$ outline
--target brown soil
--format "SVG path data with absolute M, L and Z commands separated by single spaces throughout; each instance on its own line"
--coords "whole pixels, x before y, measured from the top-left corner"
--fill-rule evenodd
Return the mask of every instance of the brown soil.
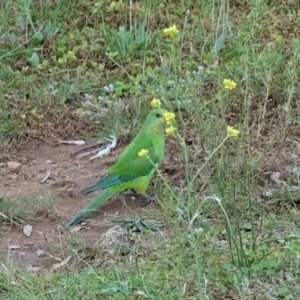
M 10 259 L 30 268 L 35 267 L 42 269 L 46 269 L 64 259 L 66 246 L 70 241 L 70 233 L 64 230 L 61 225 L 84 206 L 93 196 L 84 196 L 79 193 L 81 189 L 92 184 L 104 174 L 108 166 L 113 162 L 120 151 L 120 147 L 110 155 L 99 159 L 89 160 L 89 157 L 79 158 L 71 154 L 86 146 L 65 145 L 53 146 L 40 140 L 32 139 L 23 145 L 13 153 L 6 154 L 1 160 L 0 174 L 1 178 L 0 193 L 0 201 L 4 198 L 13 201 L 17 197 L 19 204 L 32 197 L 33 201 L 50 192 L 54 203 L 54 216 L 48 212 L 28 213 L 28 217 L 19 224 L 10 222 L 0 223 L 0 261 Z M 154 203 L 145 207 L 140 207 L 139 201 L 128 199 L 124 200 L 125 196 L 119 195 L 113 199 L 99 211 L 90 216 L 83 226 L 83 230 L 76 232 L 78 239 L 84 246 L 89 247 L 93 245 L 102 233 L 112 226 L 111 219 L 118 216 L 133 216 L 136 211 L 141 215 L 157 209 Z M 6 161 L 13 161 L 22 163 L 21 169 L 13 170 L 8 168 Z M 27 224 L 33 225 L 32 235 L 28 237 L 23 233 L 23 227 Z M 40 182 L 50 170 L 50 177 L 44 182 Z M 49 159 L 53 163 L 46 163 Z

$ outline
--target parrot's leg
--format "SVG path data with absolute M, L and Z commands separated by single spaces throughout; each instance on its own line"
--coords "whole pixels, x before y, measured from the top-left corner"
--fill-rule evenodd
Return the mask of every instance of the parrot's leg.
M 126 196 L 132 197 L 136 199 L 138 198 L 140 202 L 140 206 L 146 206 L 152 202 L 156 202 L 155 201 L 152 197 L 145 193 L 139 193 L 137 192 L 133 189 L 131 189 L 127 194 L 126 192 Z
M 129 191 L 125 193 L 125 196 L 135 198 L 139 195 L 134 189 L 133 189 L 129 190 Z

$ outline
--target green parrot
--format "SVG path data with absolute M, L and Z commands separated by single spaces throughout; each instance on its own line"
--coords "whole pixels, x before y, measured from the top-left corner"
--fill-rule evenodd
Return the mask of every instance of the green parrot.
M 99 190 L 103 190 L 100 194 L 93 199 L 77 214 L 70 219 L 65 225 L 67 229 L 79 223 L 89 215 L 104 204 L 115 195 L 126 190 L 132 190 L 144 197 L 145 199 L 150 198 L 146 193 L 150 181 L 154 174 L 156 167 L 160 165 L 164 158 L 165 140 L 165 133 L 167 128 L 175 118 L 174 114 L 163 109 L 159 108 L 149 113 L 140 131 L 130 144 L 126 148 L 115 163 L 108 169 L 106 176 L 92 186 L 81 191 L 86 194 Z

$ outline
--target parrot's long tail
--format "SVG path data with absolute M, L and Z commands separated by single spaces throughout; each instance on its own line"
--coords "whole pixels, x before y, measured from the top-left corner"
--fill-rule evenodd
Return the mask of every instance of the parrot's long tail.
M 107 188 L 101 193 L 96 197 L 89 202 L 79 213 L 74 216 L 68 221 L 65 224 L 65 228 L 68 229 L 72 226 L 75 225 L 79 223 L 89 215 L 93 212 L 97 210 L 99 208 L 117 193 L 109 188 Z

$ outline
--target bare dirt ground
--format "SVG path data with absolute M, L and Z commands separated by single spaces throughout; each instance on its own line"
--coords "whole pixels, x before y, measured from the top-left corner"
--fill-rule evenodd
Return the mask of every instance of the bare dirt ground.
M 1 160 L 0 174 L 1 178 L 0 193 L 0 199 L 18 199 L 15 205 L 22 205 L 24 199 L 33 199 L 30 201 L 38 201 L 39 197 L 47 196 L 53 200 L 54 217 L 42 211 L 30 216 L 20 224 L 8 222 L 0 226 L 0 261 L 11 259 L 26 267 L 42 268 L 47 269 L 64 257 L 64 247 L 70 240 L 70 234 L 62 228 L 62 224 L 83 207 L 95 194 L 91 196 L 84 196 L 79 192 L 85 187 L 94 183 L 104 174 L 106 169 L 116 158 L 123 147 L 120 147 L 110 155 L 99 159 L 91 160 L 87 157 L 81 158 L 71 155 L 82 147 L 87 146 L 65 145 L 53 146 L 39 140 L 32 139 L 20 147 L 17 151 L 5 155 Z M 102 233 L 112 226 L 110 220 L 114 217 L 133 216 L 136 211 L 141 215 L 157 210 L 157 205 L 151 204 L 146 207 L 141 207 L 138 201 L 126 198 L 120 194 L 87 219 L 84 228 L 76 233 L 77 238 L 88 247 L 93 245 Z M 25 224 L 31 224 L 33 228 L 31 236 L 27 236 L 22 232 Z M 10 169 L 7 165 L 7 161 L 14 161 L 22 164 L 17 170 Z M 49 171 L 51 176 L 42 184 L 41 181 Z
M 12 261 L 28 268 L 47 269 L 67 257 L 74 246 L 74 237 L 62 227 L 66 221 L 84 207 L 96 194 L 85 196 L 80 193 L 82 189 L 93 184 L 105 174 L 106 170 L 116 159 L 129 142 L 119 143 L 115 149 L 107 156 L 90 160 L 89 156 L 81 157 L 73 154 L 96 143 L 92 141 L 83 146 L 61 144 L 58 140 L 77 140 L 102 128 L 90 121 L 80 118 L 68 108 L 56 111 L 50 106 L 45 106 L 35 114 L 28 115 L 26 119 L 28 127 L 27 141 L 20 144 L 20 140 L 9 148 L 0 149 L 0 207 L 1 209 L 1 201 L 8 201 L 10 209 L 24 210 L 25 214 L 19 218 L 19 213 L 13 212 L 10 220 L 6 221 L 4 211 L 0 210 L 0 261 Z M 136 213 L 140 216 L 152 216 L 157 214 L 159 206 L 154 203 L 142 208 L 139 201 L 123 195 L 118 195 L 112 199 L 98 211 L 93 214 L 80 225 L 80 230 L 76 230 L 75 235 L 76 251 L 86 247 L 89 250 L 109 228 L 113 226 L 112 220 L 118 218 L 133 217 Z M 175 142 L 169 139 L 163 172 L 168 173 L 168 177 L 177 180 L 182 177 L 181 171 L 182 167 L 178 158 L 178 148 Z M 31 236 L 26 236 L 23 231 L 27 224 L 32 226 Z M 20 166 L 8 166 L 9 162 L 18 163 Z M 149 195 L 154 194 L 154 188 L 149 187 Z M 50 176 L 46 176 L 47 172 Z

